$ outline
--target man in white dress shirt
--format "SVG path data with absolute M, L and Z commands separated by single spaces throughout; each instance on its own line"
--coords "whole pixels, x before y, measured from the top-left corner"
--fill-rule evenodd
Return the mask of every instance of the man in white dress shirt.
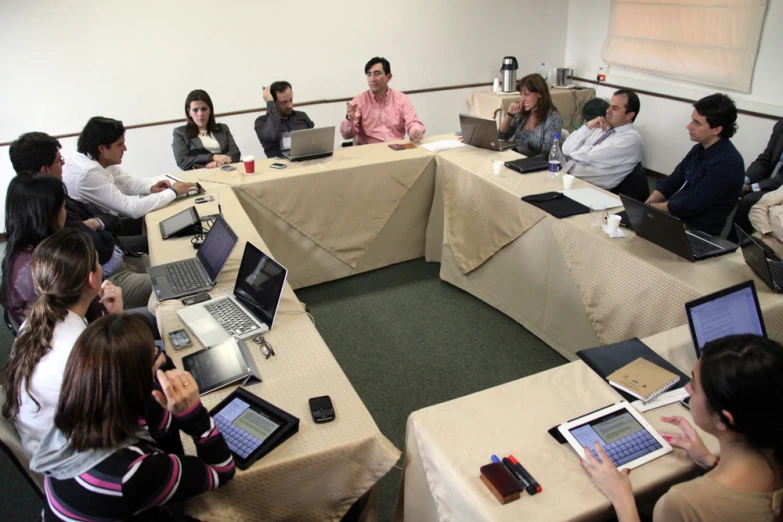
M 141 178 L 133 177 L 119 167 L 124 153 L 128 149 L 125 145 L 125 129 L 121 121 L 100 117 L 93 117 L 88 122 L 80 136 L 77 145 L 77 151 L 63 169 L 63 180 L 68 190 L 69 196 L 77 200 L 93 204 L 106 211 L 124 218 L 132 218 L 134 223 L 129 223 L 128 229 L 123 230 L 124 235 L 141 234 L 140 220 L 149 212 L 165 206 L 178 197 L 196 189 L 193 183 L 176 182 L 172 185 L 164 176 L 153 178 Z
M 641 160 L 643 145 L 642 137 L 634 127 L 634 122 L 640 110 L 640 101 L 635 92 L 622 88 L 614 94 L 604 117 L 598 117 L 588 122 L 568 137 L 563 145 L 562 151 L 569 159 L 563 170 L 569 173 L 602 188 L 609 190 L 617 187 Z

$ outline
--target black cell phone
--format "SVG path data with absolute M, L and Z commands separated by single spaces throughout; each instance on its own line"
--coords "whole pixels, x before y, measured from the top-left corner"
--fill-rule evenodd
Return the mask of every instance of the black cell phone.
M 205 292 L 191 296 L 186 297 L 181 300 L 184 306 L 189 306 L 203 302 L 211 299 L 210 295 Z
M 236 169 L 237 168 L 231 165 L 224 165 L 219 168 L 224 171 L 235 171 Z
M 683 406 L 689 410 L 690 410 L 690 406 L 689 404 L 691 396 L 690 398 L 690 396 L 679 402 L 683 405 Z
M 214 201 L 214 196 L 210 195 L 206 195 L 208 196 L 203 196 L 195 198 L 195 203 L 200 204 L 202 203 Z
M 189 347 L 193 344 L 190 338 L 185 329 L 181 329 L 173 331 L 168 334 L 170 340 L 175 349 L 178 350 Z
M 309 402 L 313 419 L 317 423 L 324 423 L 332 421 L 335 419 L 335 413 L 331 399 L 328 395 L 326 396 L 322 396 L 309 399 Z
M 279 169 L 283 169 L 287 167 L 287 165 L 282 163 L 273 163 L 269 165 L 272 168 Z
M 406 149 L 405 148 L 403 145 L 399 144 L 389 144 L 388 147 L 393 150 L 397 151 L 401 151 Z

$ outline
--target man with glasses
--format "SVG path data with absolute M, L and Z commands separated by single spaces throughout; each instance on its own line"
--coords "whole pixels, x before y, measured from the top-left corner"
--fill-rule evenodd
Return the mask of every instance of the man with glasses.
M 339 129 L 344 139 L 356 138 L 358 144 L 366 144 L 400 140 L 404 138 L 407 130 L 410 141 L 418 142 L 424 137 L 425 129 L 408 97 L 404 94 L 388 87 L 388 83 L 392 78 L 390 64 L 385 58 L 375 57 L 366 64 L 365 69 L 369 90 L 357 96 L 347 104 L 346 116 Z
M 91 237 L 106 279 L 123 289 L 125 303 L 131 308 L 146 306 L 151 290 L 151 283 L 146 273 L 141 269 L 128 264 L 127 256 L 131 254 L 148 253 L 148 242 L 146 236 L 121 236 L 122 222 L 118 216 L 101 211 L 93 204 L 76 200 L 66 194 L 66 218 L 65 227 L 81 230 Z M 20 175 L 39 172 L 61 179 L 65 162 L 61 153 L 61 145 L 57 139 L 43 132 L 29 132 L 20 136 L 9 146 L 9 154 L 14 170 Z

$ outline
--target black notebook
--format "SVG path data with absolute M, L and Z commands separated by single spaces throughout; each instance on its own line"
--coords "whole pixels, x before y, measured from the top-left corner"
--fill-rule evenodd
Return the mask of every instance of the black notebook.
M 590 213 L 590 209 L 586 206 L 558 192 L 544 193 L 526 196 L 520 198 L 525 202 L 535 206 L 549 213 L 557 218 L 566 218 L 575 215 Z
M 603 379 L 617 370 L 641 357 L 680 377 L 680 381 L 670 389 L 682 388 L 690 381 L 688 377 L 642 342 L 637 337 L 621 342 L 578 351 L 576 355 Z M 617 391 L 629 402 L 634 402 L 637 398 L 618 389 Z

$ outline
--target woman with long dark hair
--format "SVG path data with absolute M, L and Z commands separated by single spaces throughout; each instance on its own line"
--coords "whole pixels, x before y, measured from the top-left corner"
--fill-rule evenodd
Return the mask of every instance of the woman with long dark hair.
M 662 434 L 673 447 L 685 450 L 696 466 L 708 472 L 703 476 L 671 488 L 656 504 L 653 518 L 654 522 L 703 521 L 740 522 L 780 522 L 783 503 L 783 424 L 780 417 L 783 406 L 783 347 L 774 341 L 758 336 L 744 335 L 726 337 L 706 344 L 693 371 L 693 379 L 686 387 L 691 396 L 690 405 L 693 420 L 699 428 L 716 437 L 720 444 L 720 457 L 711 454 L 689 422 L 681 417 L 662 417 L 663 421 L 679 428 L 680 432 Z M 587 449 L 583 465 L 601 491 L 614 505 L 619 522 L 637 522 L 639 518 L 627 473 L 618 471 L 601 447 L 596 443 L 595 449 L 601 460 L 596 459 Z
M 155 345 L 146 322 L 141 316 L 130 314 L 111 314 L 89 325 L 77 340 L 65 369 L 68 379 L 64 381 L 54 420 L 55 427 L 45 436 L 31 462 L 31 470 L 45 474 L 46 503 L 43 520 L 123 520 L 138 515 L 146 520 L 166 520 L 162 505 L 180 501 L 224 485 L 234 476 L 235 466 L 231 452 L 208 412 L 200 403 L 198 387 L 190 373 L 177 370 L 164 371 L 160 369 L 165 359 Z M 181 456 L 163 451 L 156 443 L 157 436 L 181 430 L 192 437 L 198 456 Z M 157 378 L 160 388 L 156 389 L 152 377 Z
M 6 400 L 2 410 L 4 417 L 15 422 L 24 447 L 31 454 L 35 453 L 42 438 L 51 428 L 66 364 L 76 339 L 86 327 L 88 312 L 93 305 L 99 306 L 95 298 L 102 295 L 104 304 L 109 311 L 119 313 L 123 311 L 121 292 L 106 292 L 102 285 L 102 269 L 91 240 L 86 234 L 72 229 L 64 229 L 41 242 L 32 255 L 31 272 L 38 298 L 33 302 L 26 321 L 20 331 L 2 375 L 2 379 Z
M 8 186 L 5 205 L 5 228 L 7 239 L 5 256 L 2 262 L 2 283 L 0 287 L 0 300 L 15 321 L 20 324 L 24 321 L 27 305 L 37 299 L 30 270 L 30 264 L 35 247 L 46 238 L 63 228 L 66 219 L 65 200 L 66 190 L 61 180 L 43 173 L 23 173 L 13 178 Z
M 522 99 L 510 106 L 499 127 L 499 137 L 504 140 L 514 139 L 517 151 L 528 156 L 540 156 L 547 159 L 554 140 L 554 134 L 560 134 L 562 129 L 562 118 L 553 104 L 546 81 L 540 74 L 532 74 L 522 78 L 517 85 Z
M 195 90 L 188 94 L 185 103 L 185 112 L 187 120 L 187 124 L 174 130 L 172 147 L 176 163 L 182 171 L 197 168 L 213 168 L 232 163 L 239 162 L 241 153 L 227 125 L 216 123 L 213 103 L 208 94 L 202 90 Z

